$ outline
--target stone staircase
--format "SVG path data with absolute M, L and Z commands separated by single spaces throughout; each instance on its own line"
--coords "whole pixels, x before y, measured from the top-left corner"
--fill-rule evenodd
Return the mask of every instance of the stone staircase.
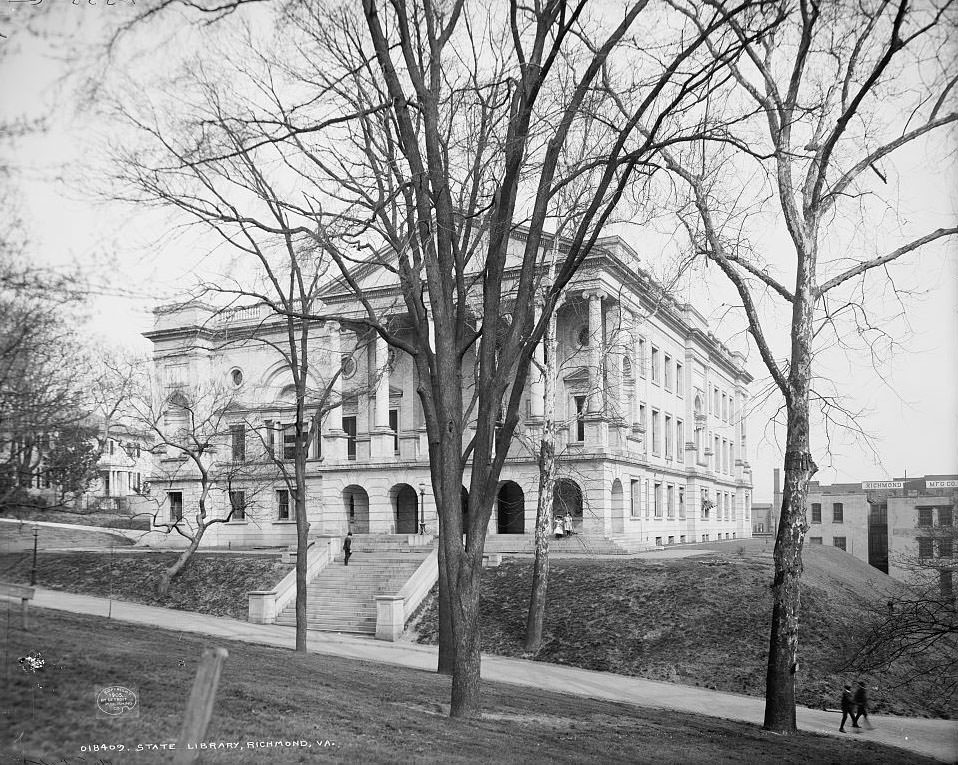
M 624 554 L 650 549 L 646 543 L 626 538 L 618 539 L 595 535 L 576 534 L 558 539 L 550 536 L 549 545 L 550 553 L 590 555 L 607 555 Z M 535 551 L 534 536 L 528 535 L 489 534 L 484 549 L 484 554 L 526 553 L 531 554 Z
M 409 546 L 406 535 L 355 535 L 352 547 L 353 552 L 348 566 L 343 565 L 342 552 L 307 585 L 307 620 L 309 629 L 352 633 L 375 634 L 377 614 L 375 597 L 379 595 L 395 594 L 402 588 L 431 551 L 431 546 Z M 295 627 L 295 602 L 291 602 L 277 617 L 276 624 Z

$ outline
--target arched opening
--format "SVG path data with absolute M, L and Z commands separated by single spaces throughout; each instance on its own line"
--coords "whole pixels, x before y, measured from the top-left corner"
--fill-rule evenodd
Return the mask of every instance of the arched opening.
M 418 530 L 419 498 L 415 489 L 407 484 L 400 484 L 392 488 L 393 501 L 396 523 L 396 534 L 415 534 Z
M 524 534 L 524 494 L 520 486 L 512 481 L 506 481 L 500 486 L 497 496 L 497 534 Z
M 359 485 L 351 485 L 342 490 L 343 502 L 349 530 L 356 534 L 362 534 L 369 533 L 369 500 L 367 492 Z
M 623 488 L 620 479 L 615 479 L 612 484 L 611 495 L 611 515 L 612 533 L 617 534 L 624 533 L 625 526 L 624 505 Z
M 554 517 L 563 517 L 567 514 L 572 516 L 575 531 L 581 531 L 583 515 L 583 505 L 581 488 L 571 479 L 560 478 L 555 482 L 553 493 L 553 511 Z

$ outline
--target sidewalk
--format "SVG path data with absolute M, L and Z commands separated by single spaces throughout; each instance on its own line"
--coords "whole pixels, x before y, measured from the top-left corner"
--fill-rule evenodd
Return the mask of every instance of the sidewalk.
M 485 680 L 529 686 L 546 690 L 649 707 L 669 709 L 762 725 L 764 711 L 764 699 L 545 663 L 483 655 L 482 676 Z M 38 588 L 33 604 L 40 607 L 99 616 L 110 615 L 117 620 L 277 647 L 295 648 L 294 628 L 272 625 L 259 625 L 230 619 Z M 909 750 L 947 762 L 955 762 L 958 757 L 958 722 L 871 715 L 874 730 L 861 732 L 860 736 L 876 742 Z M 310 652 L 435 671 L 438 648 L 406 642 L 391 643 L 358 636 L 310 631 L 306 642 Z M 840 713 L 797 707 L 798 726 L 804 731 L 837 736 L 859 736 L 849 725 L 845 734 L 838 732 Z

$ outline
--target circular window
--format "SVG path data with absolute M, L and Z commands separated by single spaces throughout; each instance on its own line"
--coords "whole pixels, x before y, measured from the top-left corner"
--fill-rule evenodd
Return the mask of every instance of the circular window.
M 242 385 L 244 378 L 243 372 L 239 368 L 233 369 L 230 373 L 230 378 L 234 386 L 238 387 Z
M 345 379 L 349 379 L 355 375 L 357 368 L 356 360 L 351 356 L 347 356 L 342 358 L 342 375 Z
M 576 336 L 578 345 L 584 347 L 589 345 L 589 329 L 588 325 L 584 325 L 579 328 Z

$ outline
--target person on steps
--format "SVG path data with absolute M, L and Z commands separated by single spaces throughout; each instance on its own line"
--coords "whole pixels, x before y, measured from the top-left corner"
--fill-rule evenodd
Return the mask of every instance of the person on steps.
M 351 555 L 352 532 L 349 530 L 343 544 L 344 560 L 344 565 L 348 566 L 348 562 Z

